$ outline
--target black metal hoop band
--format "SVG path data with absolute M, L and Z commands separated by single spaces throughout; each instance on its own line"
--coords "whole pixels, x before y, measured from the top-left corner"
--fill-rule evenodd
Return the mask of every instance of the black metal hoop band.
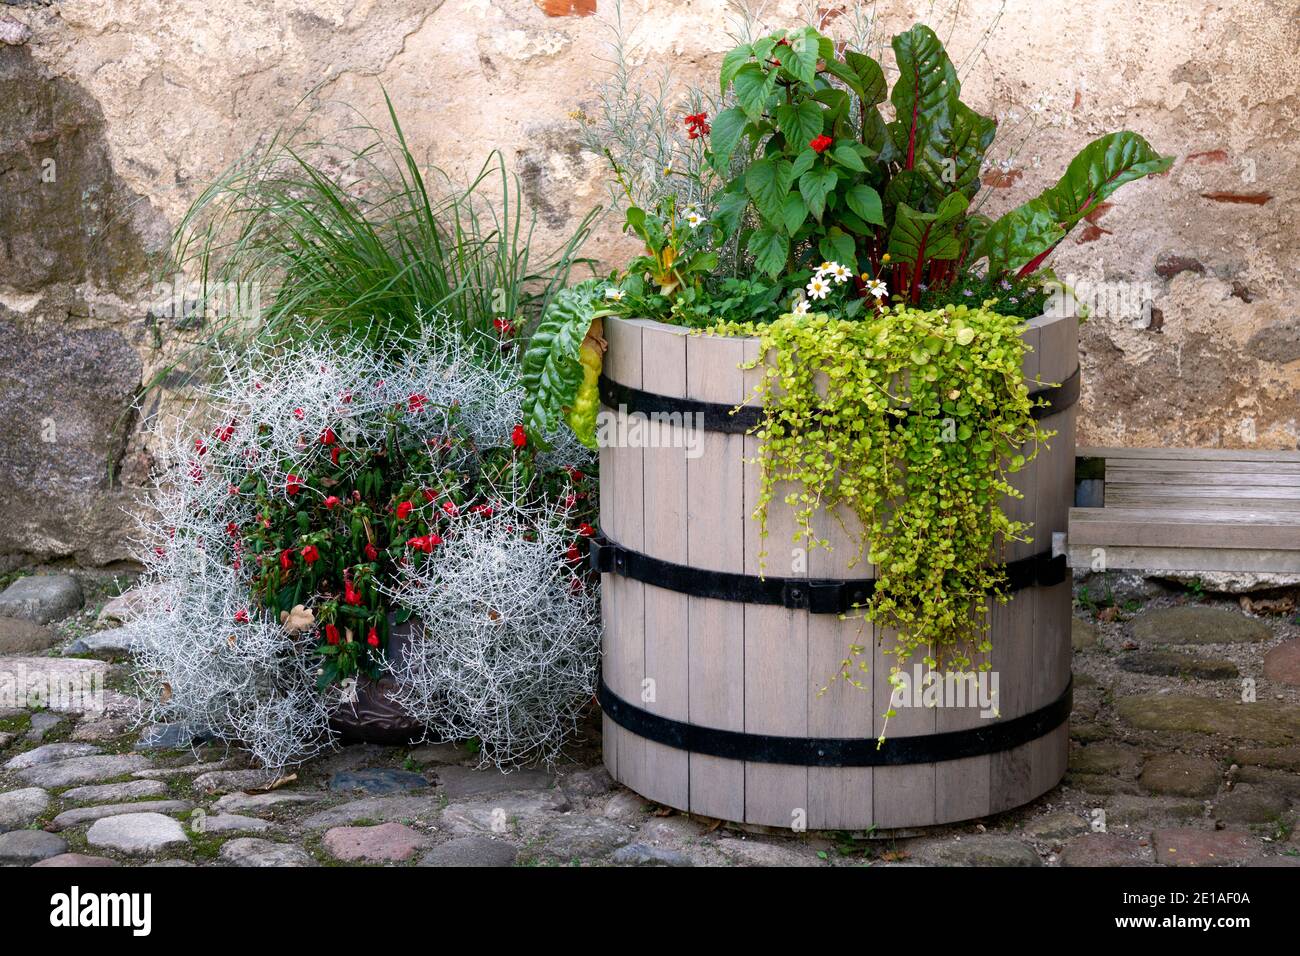
M 824 579 L 764 577 L 711 570 L 672 563 L 622 546 L 600 535 L 592 540 L 590 555 L 591 568 L 602 573 L 612 573 L 658 587 L 697 597 L 745 603 L 777 605 L 818 614 L 842 614 L 866 604 L 874 593 L 875 581 L 870 579 Z M 1065 555 L 1053 557 L 1050 550 L 1006 563 L 1007 589 L 1013 591 L 1035 586 L 1050 586 L 1064 581 L 1067 569 Z
M 708 431 L 732 434 L 747 434 L 762 424 L 764 411 L 761 406 L 706 402 L 693 399 L 668 396 L 642 390 L 615 382 L 602 375 L 598 381 L 602 404 L 611 409 L 625 408 L 629 413 L 639 413 L 648 417 L 659 415 L 682 415 L 681 420 Z M 1035 403 L 1031 413 L 1035 420 L 1050 416 L 1068 408 L 1077 402 L 1080 392 L 1080 369 L 1076 369 L 1063 383 L 1032 391 L 1029 396 Z
M 882 745 L 876 738 L 811 738 L 765 735 L 703 727 L 656 715 L 630 703 L 614 694 L 601 678 L 596 697 L 604 713 L 621 726 L 640 737 L 684 751 L 735 760 L 817 767 L 860 767 L 908 765 L 934 763 L 1001 752 L 1040 738 L 1065 723 L 1072 708 L 1072 677 L 1061 696 L 1045 706 L 1027 714 L 1004 721 L 988 720 L 987 726 L 916 736 L 886 737 Z

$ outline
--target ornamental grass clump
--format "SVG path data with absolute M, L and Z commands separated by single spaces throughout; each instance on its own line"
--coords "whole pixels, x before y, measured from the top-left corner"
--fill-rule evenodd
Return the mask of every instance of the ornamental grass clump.
M 576 643 L 575 679 L 557 684 L 552 694 L 495 702 L 502 708 L 556 707 L 557 714 L 529 714 L 555 735 L 503 733 L 500 723 L 462 720 L 454 728 L 457 737 L 481 737 L 485 756 L 523 757 L 522 739 L 537 747 L 532 756 L 554 756 L 572 706 L 590 696 L 593 661 L 591 581 L 583 563 L 595 507 L 585 452 L 571 442 L 538 456 L 519 423 L 522 394 L 517 366 L 498 339 L 471 341 L 437 315 L 399 336 L 400 348 L 376 352 L 362 340 L 293 342 L 230 360 L 196 420 L 174 423 L 161 464 L 155 517 L 145 528 L 144 554 L 150 609 L 137 623 L 142 693 L 157 720 L 182 720 L 249 749 L 270 767 L 303 759 L 329 744 L 328 717 L 354 699 L 358 680 L 378 677 L 397 663 L 387 653 L 392 626 L 418 612 L 422 626 L 408 646 L 421 655 L 420 635 L 442 641 L 439 601 L 421 593 L 406 575 L 440 565 L 442 547 L 460 554 L 480 523 L 496 530 L 497 549 L 520 548 L 546 576 L 505 582 L 491 562 L 479 561 L 461 582 L 481 596 L 483 615 L 528 587 L 544 596 L 554 581 L 562 581 L 565 600 L 547 603 L 546 618 Z M 497 635 L 512 648 L 520 633 L 488 632 L 487 649 Z M 516 693 L 513 686 L 492 684 L 484 695 Z M 396 597 L 398 580 L 408 581 L 409 604 Z

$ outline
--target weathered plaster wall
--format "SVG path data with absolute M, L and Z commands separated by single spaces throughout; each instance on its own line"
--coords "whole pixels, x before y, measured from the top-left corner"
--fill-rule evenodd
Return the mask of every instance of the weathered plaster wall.
M 125 513 L 149 464 L 125 410 L 130 395 L 159 365 L 169 330 L 144 304 L 153 280 L 146 265 L 203 183 L 283 121 L 305 95 L 318 105 L 321 125 L 346 122 L 351 106 L 379 117 L 382 84 L 391 93 L 412 139 L 443 167 L 469 173 L 497 146 L 521 176 L 548 243 L 607 195 L 601 162 L 578 147 L 571 112 L 587 105 L 602 74 L 608 0 L 127 0 L 2 0 L 0 15 L 0 552 L 103 563 L 127 556 Z M 1039 131 L 1007 167 L 988 170 L 989 212 L 1009 207 L 1053 180 L 1087 139 L 1119 127 L 1136 129 L 1178 160 L 1169 175 L 1127 187 L 1056 255 L 1060 275 L 1125 283 L 1126 301 L 1104 301 L 1083 331 L 1086 371 L 1081 441 L 1296 448 L 1300 413 L 1300 222 L 1300 6 L 1288 0 L 1010 0 L 991 38 L 963 69 L 967 101 L 1003 118 L 1002 159 L 1029 115 Z M 724 0 L 627 1 L 647 65 L 672 64 L 682 79 L 710 82 L 720 54 L 730 46 Z M 961 63 L 1000 6 L 992 0 L 968 0 L 952 29 L 950 49 Z M 907 27 L 930 3 L 877 3 L 884 30 Z M 607 222 L 590 249 L 615 263 L 627 249 Z M 783 24 L 797 6 L 787 0 L 768 6 L 769 21 Z

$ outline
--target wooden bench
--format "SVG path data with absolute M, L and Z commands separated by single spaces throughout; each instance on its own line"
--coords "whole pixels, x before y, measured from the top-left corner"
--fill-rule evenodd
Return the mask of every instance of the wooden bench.
M 1194 572 L 1208 571 L 1300 574 L 1300 452 L 1189 449 L 1079 448 L 1076 464 L 1076 507 L 1070 509 L 1067 535 L 1063 546 L 1072 567 L 1118 569 Z

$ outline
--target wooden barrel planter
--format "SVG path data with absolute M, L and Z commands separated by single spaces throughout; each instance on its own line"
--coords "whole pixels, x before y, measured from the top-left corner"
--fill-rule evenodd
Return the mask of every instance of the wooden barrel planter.
M 1009 602 L 991 610 L 992 668 L 999 673 L 998 717 L 980 717 L 978 707 L 898 708 L 882 747 L 876 747 L 890 696 L 888 642 L 865 621 L 838 617 L 872 573 L 869 565 L 848 566 L 856 550 L 832 516 L 820 515 L 815 526 L 838 547 L 809 551 L 806 573 L 787 574 L 776 556 L 794 527 L 779 494 L 768 511 L 771 549 L 765 549 L 752 515 L 759 490 L 758 443 L 728 411 L 751 395 L 760 373 L 737 368 L 758 354 L 758 340 L 703 336 L 654 321 L 607 319 L 602 404 L 629 425 L 637 412 L 701 412 L 705 428 L 693 436 L 699 454 L 685 454 L 682 429 L 662 424 L 652 441 L 603 441 L 600 456 L 601 540 L 594 559 L 602 572 L 604 759 L 611 776 L 649 799 L 688 812 L 747 824 L 816 829 L 904 828 L 982 817 L 1026 803 L 1059 783 L 1066 766 L 1071 685 L 1070 664 L 1071 579 L 1063 557 L 1051 557 L 1052 531 L 1064 531 L 1072 499 L 1078 369 L 1076 317 L 1042 316 L 1025 326 L 1025 379 L 1049 402 L 1042 423 L 1059 434 L 1015 479 L 1025 498 L 1004 503 L 1012 517 L 1033 522 L 1034 543 L 1008 545 L 1006 557 L 1013 588 Z M 874 648 L 869 687 L 860 690 L 838 680 L 819 696 L 853 642 Z M 759 552 L 771 550 L 764 576 L 759 576 Z

